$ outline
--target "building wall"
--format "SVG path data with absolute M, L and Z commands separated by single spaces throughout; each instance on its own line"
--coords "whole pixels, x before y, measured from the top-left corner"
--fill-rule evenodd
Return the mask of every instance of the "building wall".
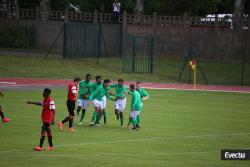
M 241 45 L 244 49 L 244 52 L 249 60 L 250 46 L 250 33 L 250 29 L 242 30 L 242 33 L 235 31 L 237 30 L 214 27 L 191 27 L 186 25 L 184 26 L 180 24 L 176 26 L 162 25 L 144 25 L 128 24 L 126 25 L 105 23 L 107 24 L 102 24 L 103 33 L 105 44 L 102 41 L 102 55 L 105 56 L 105 51 L 104 46 L 105 46 L 109 56 L 121 56 L 122 52 L 122 39 L 128 35 L 151 35 L 155 37 L 155 53 L 157 57 L 184 57 L 189 48 L 192 47 L 196 52 L 198 56 L 209 59 L 241 59 Z M 8 22 L 0 19 L 0 26 L 6 24 L 10 24 L 14 26 L 17 24 L 34 26 L 36 34 L 34 48 L 46 52 L 48 50 L 55 40 L 63 26 L 64 22 L 63 21 L 43 20 L 8 20 Z M 61 54 L 63 53 L 63 32 L 53 48 L 53 53 Z

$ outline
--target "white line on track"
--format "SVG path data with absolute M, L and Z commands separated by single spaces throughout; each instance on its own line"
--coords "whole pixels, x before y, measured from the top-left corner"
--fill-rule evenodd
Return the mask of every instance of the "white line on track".
M 246 91 L 237 91 L 237 90 L 235 91 L 231 90 L 233 91 L 227 90 L 211 89 L 196 89 L 196 90 L 189 88 L 191 89 L 179 88 L 164 88 L 148 87 L 144 87 L 142 88 L 148 89 L 163 90 L 176 90 L 191 91 L 197 91 L 212 92 L 217 92 L 232 93 L 244 93 L 249 94 L 250 92 Z
M 231 90 L 227 90 L 213 89 L 208 89 L 198 88 L 194 90 L 195 89 L 189 88 L 165 88 L 153 87 L 149 87 L 145 86 L 144 88 L 148 89 L 163 90 L 174 90 L 191 91 L 196 91 L 213 92 L 217 92 L 234 93 L 245 93 L 249 94 L 250 92 L 250 91 Z M 48 84 L 17 84 L 14 82 L 0 82 L 0 88 L 15 87 L 45 87 L 62 86 L 66 86 L 63 84 L 56 85 Z
M 106 144 L 124 143 L 131 142 L 153 142 L 161 140 L 178 140 L 183 139 L 200 138 L 218 137 L 235 136 L 246 135 L 250 135 L 250 132 L 244 132 L 242 133 L 237 133 L 219 134 L 210 134 L 202 135 L 184 136 L 169 137 L 165 138 L 150 138 L 134 139 L 116 140 L 111 141 L 93 142 L 88 142 L 72 144 L 68 144 L 55 146 L 56 148 L 65 147 L 81 146 L 85 145 L 89 145 Z M 7 153 L 17 152 L 22 151 L 26 151 L 24 150 L 8 150 L 4 151 L 0 151 L 0 154 Z

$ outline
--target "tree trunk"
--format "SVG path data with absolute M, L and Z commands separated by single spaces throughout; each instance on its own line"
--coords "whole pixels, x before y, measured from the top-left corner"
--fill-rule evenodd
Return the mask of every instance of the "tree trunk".
M 143 14 L 144 12 L 144 0 L 136 0 L 136 4 L 135 11 L 136 14 Z
M 43 20 L 48 19 L 50 10 L 51 10 L 50 1 L 51 0 L 41 0 L 40 3 L 40 15 Z
M 245 0 L 236 0 L 235 3 L 234 18 L 234 28 L 238 29 L 241 28 L 242 28 L 242 22 L 244 11 Z

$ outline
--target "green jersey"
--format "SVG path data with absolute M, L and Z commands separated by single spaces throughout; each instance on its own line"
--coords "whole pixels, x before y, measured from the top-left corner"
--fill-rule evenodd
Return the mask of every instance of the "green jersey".
M 103 87 L 103 85 L 98 87 L 97 88 L 97 89 L 92 92 L 89 98 L 90 101 L 91 99 L 91 101 L 95 99 L 99 101 L 102 101 L 103 97 L 106 96 L 108 97 L 106 98 L 112 99 L 112 98 L 109 94 L 110 87 L 106 88 Z
M 92 83 L 91 92 L 92 92 L 96 90 L 100 87 L 102 87 L 102 83 L 98 84 L 96 81 L 93 85 Z
M 141 88 L 138 90 L 137 88 L 136 91 L 138 91 L 141 97 L 141 98 L 149 96 L 149 95 L 145 89 Z
M 93 84 L 92 82 L 85 83 L 87 82 L 84 80 L 80 82 L 79 85 L 78 95 L 78 99 L 83 99 L 81 100 L 85 99 L 89 99 L 85 97 L 83 96 L 86 96 L 88 93 L 89 95 Z
M 133 92 L 128 92 L 128 94 L 132 96 L 130 107 L 131 111 L 141 111 L 142 107 L 142 105 L 141 98 L 139 92 L 135 91 Z
M 115 88 L 116 94 L 115 93 L 116 98 L 118 98 L 122 97 L 127 90 L 127 87 L 124 85 L 123 84 L 121 88 L 119 85 L 120 84 L 114 84 L 110 85 L 111 88 Z

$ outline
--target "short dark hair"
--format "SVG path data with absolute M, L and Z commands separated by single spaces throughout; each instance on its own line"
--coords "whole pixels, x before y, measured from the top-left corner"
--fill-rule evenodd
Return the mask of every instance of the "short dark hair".
M 135 89 L 135 84 L 130 84 L 130 88 L 133 89 Z
M 51 89 L 47 88 L 46 89 L 45 87 L 44 92 L 48 93 L 49 96 L 51 93 Z
M 124 80 L 122 79 L 118 79 L 118 82 L 124 82 Z
M 101 79 L 101 77 L 102 76 L 98 75 L 95 77 L 97 81 L 97 79 Z
M 110 80 L 108 79 L 106 79 L 102 82 L 105 83 L 110 83 Z
M 86 74 L 86 78 L 89 77 L 91 77 L 91 74 Z
M 137 81 L 136 84 L 142 84 L 142 82 L 141 81 Z
M 76 79 L 75 77 L 73 81 L 76 82 L 81 81 L 82 80 L 78 77 L 76 77 Z

